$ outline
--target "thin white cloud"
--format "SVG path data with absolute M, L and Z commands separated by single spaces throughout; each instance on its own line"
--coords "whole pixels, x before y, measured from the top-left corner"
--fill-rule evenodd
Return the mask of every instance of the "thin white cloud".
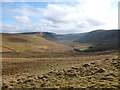
M 71 3 L 74 5 L 64 4 L 58 4 L 60 3 L 54 4 L 48 4 L 46 8 L 36 8 L 32 6 L 25 4 L 22 5 L 20 4 L 19 8 L 18 8 L 11 10 L 15 13 L 18 13 L 22 16 L 14 16 L 14 20 L 15 19 L 23 24 L 22 25 L 21 27 L 19 26 L 16 28 L 14 29 L 19 31 L 21 28 L 21 31 L 51 31 L 59 33 L 65 33 L 78 32 L 82 32 L 89 31 L 97 29 L 114 29 L 118 28 L 118 17 L 117 2 L 120 0 L 79 0 L 82 1 L 77 3 L 75 2 Z M 32 23 L 32 16 L 33 17 L 37 17 L 40 22 L 34 23 Z M 12 28 L 14 27 L 10 27 L 8 28 Z M 114 4 L 114 5 L 111 4 L 115 3 Z M 31 18 L 29 18 L 30 16 Z M 17 29 L 18 28 L 20 29 Z
M 86 0 L 86 2 L 84 6 L 83 5 L 84 13 L 85 15 L 89 17 L 93 18 L 97 20 L 105 23 L 105 24 L 101 26 L 104 28 L 111 29 L 109 28 L 113 29 L 111 28 L 117 28 L 118 23 L 117 19 L 118 21 L 118 15 L 117 4 L 119 0 L 91 0 L 93 1 L 89 0 Z M 114 7 L 115 5 L 117 7 Z M 114 6 L 113 5 L 114 2 Z
M 53 25 L 53 30 L 55 31 L 60 30 L 68 32 L 71 30 L 74 32 L 74 31 L 77 32 L 75 31 L 81 32 L 79 31 L 87 30 L 87 28 L 91 27 L 93 28 L 97 26 L 100 26 L 104 24 L 104 22 L 98 20 L 85 15 L 86 14 L 82 11 L 84 10 L 81 6 L 81 9 L 78 5 L 78 3 L 76 6 L 62 5 L 48 4 L 48 7 L 44 9 L 40 9 L 42 8 L 38 9 L 43 12 L 42 13 L 41 17 L 45 19 L 44 20 L 51 22 L 52 22 L 54 23 L 50 26 L 52 27 Z
M 12 24 L 2 24 L 4 25 L 0 25 L 0 29 L 3 30 L 0 32 L 17 32 L 21 31 L 20 27 L 17 26 Z
M 22 15 L 25 16 L 36 16 L 34 17 L 39 16 L 39 13 L 35 12 L 36 10 L 37 9 L 32 6 L 27 4 L 19 4 L 18 8 L 15 8 L 11 10 L 13 13 L 17 13 Z
M 30 17 L 24 16 L 14 16 L 13 18 L 22 23 L 25 24 L 31 23 L 30 19 L 28 18 Z

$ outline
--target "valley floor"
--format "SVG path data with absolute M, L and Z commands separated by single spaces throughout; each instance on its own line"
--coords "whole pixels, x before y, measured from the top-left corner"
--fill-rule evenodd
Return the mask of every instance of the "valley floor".
M 78 88 L 97 87 L 101 87 L 108 88 L 106 87 L 113 88 L 118 88 L 118 80 L 117 82 L 118 76 L 114 77 L 112 77 L 113 79 L 108 80 L 108 78 L 105 82 L 105 80 L 100 81 L 96 78 L 98 77 L 101 78 L 105 78 L 105 75 L 112 73 L 116 75 L 117 75 L 118 69 L 115 68 L 113 63 L 114 63 L 114 59 L 117 59 L 118 55 L 118 53 L 116 52 L 100 52 L 97 53 L 93 53 L 89 54 L 79 53 L 70 54 L 70 55 L 67 54 L 63 56 L 62 54 L 55 56 L 57 55 L 52 55 L 47 57 L 47 59 L 45 56 L 40 58 L 30 57 L 32 58 L 25 58 L 15 57 L 13 58 L 9 57 L 5 57 L 2 59 L 3 63 L 2 65 L 3 67 L 3 73 L 2 71 L 3 77 L 3 88 L 39 88 L 43 87 L 58 88 L 62 87 L 67 88 Z M 87 68 L 79 68 L 83 65 L 87 65 L 89 66 L 88 70 Z M 92 63 L 94 64 L 94 62 L 97 62 L 97 64 L 93 65 L 92 66 L 85 63 Z M 98 71 L 100 70 L 101 73 L 96 73 L 98 74 L 94 73 Z M 119 64 L 120 62 L 115 61 L 115 63 Z M 91 71 L 93 70 L 94 75 L 90 74 L 92 73 Z M 98 80 L 98 82 L 95 82 L 95 80 Z M 72 69 L 71 68 L 71 67 L 75 69 L 74 70 Z M 112 86 L 110 86 L 110 81 Z M 108 60 L 108 62 L 104 61 L 107 60 Z M 110 70 L 110 73 L 106 73 L 109 72 Z M 101 77 L 98 76 L 102 75 L 101 76 Z M 91 83 L 86 83 L 89 82 Z M 70 73 L 69 71 L 70 69 Z

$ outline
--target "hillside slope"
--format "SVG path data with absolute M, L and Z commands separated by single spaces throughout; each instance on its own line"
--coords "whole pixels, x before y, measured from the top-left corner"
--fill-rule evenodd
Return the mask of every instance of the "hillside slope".
M 58 44 L 54 42 L 49 41 L 41 37 L 39 37 L 35 35 L 31 35 L 15 34 L 9 34 L 6 33 L 2 34 L 2 46 L 3 52 L 15 52 L 13 51 L 20 52 L 25 52 L 23 51 L 32 52 L 66 52 L 70 51 L 70 48 L 67 46 L 60 44 Z
M 35 35 L 41 37 L 45 38 L 43 39 L 54 41 L 52 40 L 57 40 L 56 34 L 55 33 L 47 32 L 27 32 L 25 33 L 19 33 L 22 35 Z
M 97 31 L 93 31 L 88 33 L 82 37 L 76 40 L 75 42 L 81 43 L 85 43 L 92 44 L 92 46 L 85 51 L 101 51 L 113 49 L 118 49 L 118 36 L 119 30 L 95 30 Z
M 60 40 L 75 40 L 85 35 L 87 33 L 73 33 L 71 34 L 56 34 L 57 39 Z
M 42 37 L 48 40 L 54 41 L 61 40 L 75 40 L 85 35 L 87 33 L 79 33 L 65 34 L 58 34 L 50 32 L 28 32 L 24 33 L 20 33 L 20 34 L 25 35 L 34 35 Z
M 76 40 L 77 42 L 82 43 L 96 43 L 101 41 L 106 40 L 113 38 L 118 38 L 118 30 L 94 30 L 96 31 L 92 31 L 88 33 L 82 37 Z

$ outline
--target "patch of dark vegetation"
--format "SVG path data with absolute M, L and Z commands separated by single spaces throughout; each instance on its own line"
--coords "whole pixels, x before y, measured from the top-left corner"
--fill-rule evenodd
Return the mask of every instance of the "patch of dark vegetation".
M 28 42 L 28 40 L 21 38 L 9 38 L 8 40 L 11 42 Z
M 95 49 L 88 48 L 88 49 L 81 51 L 84 52 L 99 52 L 106 51 L 110 51 L 112 49 L 99 49 L 93 48 Z
M 75 52 L 83 52 L 81 50 L 73 46 L 72 47 Z

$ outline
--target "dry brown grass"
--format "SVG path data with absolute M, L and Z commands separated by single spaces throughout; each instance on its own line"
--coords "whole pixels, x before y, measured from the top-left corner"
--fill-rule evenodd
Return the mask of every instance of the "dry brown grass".
M 3 82 L 5 83 L 4 87 L 5 86 L 13 88 L 38 88 L 42 87 L 59 88 L 85 88 L 87 87 L 92 88 L 96 87 L 111 88 L 116 88 L 119 86 L 118 83 L 118 76 L 116 76 L 118 71 L 118 67 L 119 63 L 117 63 L 116 59 L 113 58 L 117 58 L 117 53 L 109 53 L 111 54 L 91 55 L 83 55 L 76 57 L 72 57 L 56 58 L 52 57 L 54 58 L 3 58 Z
M 22 52 L 26 51 L 30 52 L 28 51 L 37 52 L 66 52 L 71 51 L 70 47 L 69 47 L 65 45 L 54 43 L 56 42 L 49 41 L 41 37 L 34 35 L 28 35 L 12 34 L 2 34 L 2 39 L 3 37 L 2 41 L 2 45 L 4 47 L 2 47 L 3 49 L 2 52 L 14 52 L 8 49 L 8 48 L 12 48 L 13 49 L 17 52 Z M 9 47 L 7 48 L 4 48 L 5 47 Z
M 34 74 L 38 75 L 38 76 L 46 73 L 53 70 L 57 70 L 61 68 L 68 68 L 72 66 L 81 64 L 93 61 L 97 61 L 101 60 L 105 58 L 111 58 L 117 56 L 117 53 L 110 53 L 105 54 L 101 53 L 100 55 L 100 52 L 98 56 L 97 52 L 95 56 L 95 54 L 90 54 L 84 55 L 86 54 L 80 54 L 76 53 L 76 56 L 73 55 L 72 57 L 71 54 L 68 58 L 68 56 L 60 57 L 54 57 L 54 56 L 50 58 L 45 57 L 41 58 L 4 58 L 2 59 L 3 63 L 3 82 L 7 82 L 13 79 L 14 81 L 17 78 L 26 76 L 30 75 L 34 75 Z

